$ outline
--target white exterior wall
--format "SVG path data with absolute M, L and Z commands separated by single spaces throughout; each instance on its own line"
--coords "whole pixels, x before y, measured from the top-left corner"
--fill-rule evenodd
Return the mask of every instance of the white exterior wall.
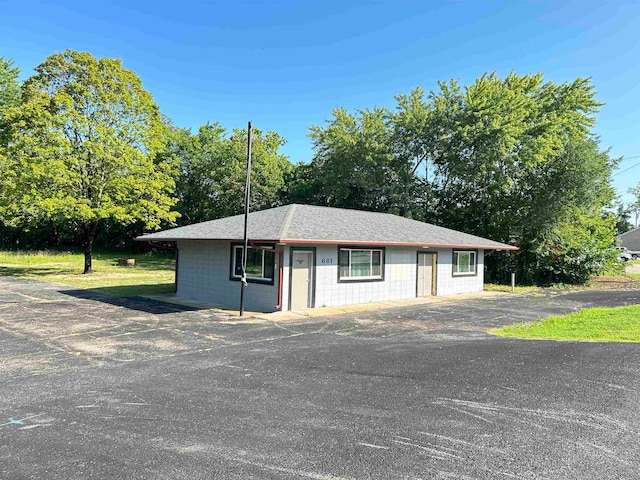
M 480 292 L 483 290 L 484 278 L 484 250 L 477 250 L 477 265 L 476 267 L 477 275 L 473 275 L 453 276 L 453 268 L 452 263 L 453 253 L 453 249 L 437 249 L 438 256 L 437 279 L 437 295 L 440 296 L 467 293 Z
M 335 245 L 317 246 L 316 261 L 316 285 L 315 306 L 332 306 L 407 298 L 412 298 L 416 296 L 416 249 L 387 247 L 385 253 L 384 281 L 346 282 L 338 283 L 338 247 Z
M 179 252 L 178 267 L 178 287 L 177 296 L 230 307 L 239 308 L 241 283 L 237 281 L 230 280 L 231 256 L 230 242 L 208 241 L 178 241 Z M 276 310 L 278 277 L 278 255 L 276 255 L 275 279 L 274 285 L 254 283 L 249 283 L 245 291 L 245 310 L 250 311 L 268 312 Z
M 484 251 L 478 250 L 477 276 L 452 276 L 452 249 L 420 249 L 416 247 L 385 247 L 384 281 L 354 282 L 338 282 L 338 247 L 334 245 L 316 245 L 315 286 L 315 307 L 344 305 L 398 299 L 412 298 L 416 297 L 417 251 L 437 253 L 437 296 L 483 291 Z M 177 295 L 184 298 L 238 308 L 241 283 L 229 279 L 231 264 L 231 250 L 229 242 L 211 241 L 179 241 L 178 245 L 179 251 Z M 247 311 L 275 312 L 278 296 L 279 255 L 276 255 L 275 280 L 273 285 L 254 283 L 249 283 L 245 292 L 245 307 Z M 290 247 L 286 245 L 283 249 L 283 271 L 282 310 L 289 310 Z
M 483 250 L 478 251 L 477 276 L 453 276 L 452 265 L 452 249 L 429 249 L 423 250 L 416 247 L 385 247 L 384 281 L 338 282 L 338 247 L 334 245 L 316 245 L 315 286 L 315 307 L 344 305 L 377 301 L 412 298 L 416 297 L 417 251 L 423 251 L 438 254 L 437 263 L 437 295 L 448 295 L 483 291 Z M 288 288 L 284 303 L 283 309 L 287 309 L 289 304 Z M 288 268 L 290 255 L 287 250 L 284 263 Z M 288 287 L 289 278 L 288 271 L 284 278 L 286 287 Z

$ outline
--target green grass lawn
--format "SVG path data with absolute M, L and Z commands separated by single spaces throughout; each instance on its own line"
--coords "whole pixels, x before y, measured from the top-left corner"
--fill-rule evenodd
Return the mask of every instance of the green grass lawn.
M 596 308 L 584 310 L 564 316 L 553 316 L 541 321 L 507 326 L 490 332 L 498 336 L 533 339 L 581 340 L 587 341 L 628 342 L 640 342 L 640 305 L 612 308 Z
M 166 252 L 132 255 L 119 252 L 96 252 L 93 256 L 93 274 L 83 275 L 84 257 L 83 253 L 47 251 L 0 251 L 0 275 L 32 278 L 44 281 L 55 282 L 86 289 L 94 289 L 107 293 L 126 296 L 149 294 L 169 293 L 173 291 L 174 273 L 174 256 L 172 252 Z M 116 265 L 119 257 L 135 258 L 135 267 L 123 267 Z
M 510 285 L 492 284 L 484 284 L 484 291 L 512 292 Z M 515 286 L 515 293 L 524 293 L 536 291 L 540 289 L 540 287 L 534 286 Z

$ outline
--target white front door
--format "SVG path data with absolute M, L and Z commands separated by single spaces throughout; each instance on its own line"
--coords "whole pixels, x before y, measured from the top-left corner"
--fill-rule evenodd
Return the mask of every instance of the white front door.
M 312 273 L 313 267 L 313 252 L 309 251 L 293 251 L 292 256 L 291 295 L 291 310 L 296 310 L 312 308 L 313 277 Z
M 422 252 L 418 252 L 417 285 L 417 296 L 421 297 L 433 295 L 434 265 L 434 254 Z

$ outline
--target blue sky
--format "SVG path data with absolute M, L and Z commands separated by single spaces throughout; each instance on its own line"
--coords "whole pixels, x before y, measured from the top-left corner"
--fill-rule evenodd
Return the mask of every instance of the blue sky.
M 427 91 L 437 88 L 437 80 L 458 79 L 465 85 L 489 70 L 503 76 L 512 71 L 518 73 L 543 72 L 547 80 L 570 81 L 578 77 L 592 77 L 602 106 L 595 129 L 613 156 L 625 156 L 614 179 L 620 194 L 640 182 L 640 141 L 640 2 L 562 1 L 435 1 L 425 0 L 321 1 L 265 0 L 189 1 L 72 1 L 0 0 L 0 56 L 14 59 L 25 79 L 48 54 L 68 48 L 90 52 L 98 57 L 122 58 L 124 66 L 136 72 L 162 109 L 177 126 L 195 128 L 209 121 L 218 121 L 227 128 L 244 128 L 249 119 L 262 130 L 275 130 L 289 142 L 282 151 L 294 161 L 310 161 L 313 152 L 307 136 L 310 125 L 322 125 L 337 105 L 348 109 L 394 105 L 394 96 L 420 85 Z

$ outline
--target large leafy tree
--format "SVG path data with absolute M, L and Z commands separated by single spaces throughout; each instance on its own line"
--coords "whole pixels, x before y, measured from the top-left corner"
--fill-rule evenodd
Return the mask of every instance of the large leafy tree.
M 176 182 L 179 201 L 176 207 L 182 216 L 181 220 L 185 225 L 241 213 L 243 209 L 246 172 L 247 138 L 247 130 L 235 129 L 230 133 L 218 123 L 202 125 L 195 135 L 186 130 L 174 130 L 169 150 L 179 164 L 179 172 Z M 291 168 L 288 158 L 279 152 L 285 140 L 274 132 L 263 133 L 255 127 L 252 131 L 252 165 L 251 210 L 258 210 L 274 206 L 279 203 L 285 183 L 285 177 Z
M 323 127 L 312 127 L 310 135 L 314 143 L 315 155 L 311 164 L 296 167 L 291 195 L 330 205 L 393 212 L 520 246 L 519 254 L 493 254 L 486 259 L 493 278 L 514 270 L 527 282 L 583 281 L 610 260 L 612 251 L 611 218 L 604 209 L 614 201 L 610 175 L 615 162 L 599 146 L 591 131 L 599 104 L 589 78 L 560 84 L 543 80 L 542 74 L 518 75 L 512 73 L 503 79 L 492 73 L 484 75 L 467 87 L 455 81 L 440 82 L 437 90 L 427 94 L 420 88 L 396 97 L 396 109 L 357 110 L 354 115 L 342 109 L 334 110 L 333 118 Z M 597 236 L 593 245 L 581 244 L 578 239 Z M 582 247 L 590 252 L 587 261 L 578 254 Z
M 414 167 L 408 163 L 400 161 L 394 150 L 393 134 L 389 110 L 382 108 L 359 110 L 353 114 L 342 108 L 333 110 L 333 117 L 324 127 L 312 126 L 310 135 L 316 152 L 311 166 L 297 165 L 290 193 L 291 200 L 332 206 L 391 212 L 410 217 L 414 214 L 415 198 L 417 194 Z
M 525 281 L 539 284 L 560 283 L 584 283 L 593 275 L 604 270 L 613 262 L 615 257 L 614 242 L 616 217 L 608 211 L 615 198 L 615 191 L 611 185 L 611 172 L 616 163 L 606 152 L 601 152 L 597 139 L 588 138 L 567 143 L 554 161 L 543 165 L 531 172 L 526 180 L 527 189 L 521 193 L 520 206 L 509 234 L 520 244 L 521 250 L 515 257 L 515 269 Z M 496 261 L 501 255 L 487 262 L 495 270 L 506 266 Z
M 613 200 L 613 190 L 610 186 L 611 169 L 616 164 L 607 154 L 599 151 L 597 139 L 591 138 L 590 132 L 598 106 L 593 88 L 588 78 L 566 83 L 544 82 L 541 74 L 520 76 L 512 74 L 503 79 L 489 73 L 464 89 L 454 81 L 440 84 L 440 92 L 431 93 L 429 100 L 430 118 L 426 123 L 425 148 L 435 174 L 428 187 L 433 191 L 429 214 L 443 225 L 518 245 L 522 250 L 508 263 L 501 254 L 487 259 L 493 274 L 504 268 L 514 269 L 526 282 L 585 281 L 588 275 L 598 272 L 610 257 L 612 237 L 604 210 Z M 571 230 L 560 227 L 567 223 L 598 236 L 599 259 L 590 262 L 572 259 L 570 254 L 556 255 L 552 268 L 543 268 L 540 258 L 546 248 L 555 248 L 552 244 Z M 561 262 L 572 270 L 581 261 L 583 266 L 589 264 L 589 274 L 572 275 L 564 272 Z M 575 222 L 585 216 L 600 218 L 607 225 L 599 228 L 588 222 Z
M 135 73 L 124 68 L 119 60 L 103 58 L 97 59 L 88 53 L 67 50 L 50 56 L 35 69 L 36 73 L 24 83 L 21 104 L 7 111 L 5 117 L 10 124 L 13 135 L 6 149 L 6 156 L 1 166 L 2 215 L 6 221 L 36 224 L 43 221 L 53 221 L 77 232 L 85 254 L 84 274 L 92 272 L 92 246 L 100 225 L 107 219 L 122 224 L 142 222 L 147 229 L 159 228 L 162 222 L 174 222 L 178 213 L 170 211 L 176 200 L 171 196 L 174 186 L 170 164 L 156 155 L 162 145 L 165 130 L 158 107 Z

